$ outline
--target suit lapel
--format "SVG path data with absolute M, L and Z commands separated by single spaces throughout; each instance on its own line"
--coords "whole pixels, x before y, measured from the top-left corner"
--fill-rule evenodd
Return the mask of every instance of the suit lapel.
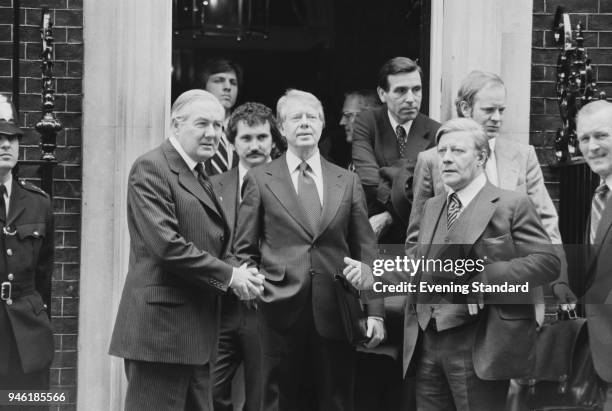
M 22 189 L 17 179 L 13 179 L 12 186 L 11 194 L 9 204 L 9 208 L 5 226 L 10 226 L 21 214 L 25 209 L 27 202 Z
M 394 164 L 399 157 L 399 146 L 397 140 L 397 136 L 390 123 L 388 116 L 387 106 L 383 105 L 382 107 L 374 111 L 377 127 L 381 131 L 377 137 L 376 145 L 380 148 L 381 151 L 386 163 L 380 166 Z
M 430 140 L 425 137 L 427 133 L 425 117 L 423 114 L 419 113 L 415 119 L 412 123 L 410 130 L 408 134 L 408 140 L 411 141 L 411 145 L 415 152 L 419 153 L 426 150 L 429 146 Z
M 496 201 L 499 197 L 494 187 L 491 183 L 487 182 L 485 186 L 480 191 L 467 207 L 472 210 L 464 210 L 449 235 L 449 243 L 454 244 L 464 244 L 468 245 L 470 249 L 485 230 L 493 215 L 496 209 Z M 471 218 L 461 218 L 465 212 L 469 212 Z
M 301 204 L 300 204 L 288 169 L 285 154 L 278 159 L 270 163 L 267 173 L 269 176 L 269 180 L 266 184 L 273 194 L 281 204 L 286 211 L 312 238 L 315 234 Z
M 327 161 L 321 158 L 322 168 L 322 178 L 324 191 L 322 217 L 317 232 L 317 236 L 323 233 L 334 217 L 337 213 L 345 192 L 347 184 L 346 180 L 342 179 L 343 174 L 341 172 L 333 173 L 332 169 Z
M 227 225 L 227 220 L 222 213 L 222 210 L 218 210 L 213 201 L 200 184 L 197 179 L 184 161 L 168 140 L 165 140 L 162 144 L 162 149 L 172 171 L 178 175 L 178 182 L 184 189 L 192 194 L 206 207 L 217 216 Z
M 238 195 L 239 180 L 238 182 L 239 175 L 238 168 L 236 167 L 222 174 L 216 179 L 214 179 L 214 186 L 216 194 L 226 216 L 229 227 L 233 229 L 235 227 L 236 213 L 238 206 Z
M 504 140 L 497 138 L 495 142 L 495 149 L 496 165 L 500 188 L 507 189 L 513 191 L 516 189 L 519 175 L 519 167 L 515 159 L 518 154 L 513 144 L 507 144 Z
M 446 209 L 446 195 L 441 194 L 433 198 L 429 203 L 425 211 L 424 217 L 423 219 L 424 225 L 422 229 L 422 235 L 418 243 L 425 245 L 424 255 L 429 256 L 429 252 L 432 244 L 436 228 L 443 213 Z

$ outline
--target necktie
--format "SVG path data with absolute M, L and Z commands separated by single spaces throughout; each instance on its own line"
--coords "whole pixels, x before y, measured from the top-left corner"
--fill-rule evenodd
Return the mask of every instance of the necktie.
M 214 171 L 218 174 L 220 174 L 230 169 L 231 165 L 229 158 L 229 148 L 227 144 L 226 139 L 222 137 L 220 139 L 217 151 L 214 156 L 210 159 Z
M 194 169 L 197 173 L 197 177 L 198 181 L 212 200 L 216 208 L 218 213 L 223 217 L 222 208 L 218 202 L 211 183 L 203 168 L 202 163 L 197 163 Z
M 592 202 L 591 212 L 590 221 L 591 219 L 590 234 L 590 244 L 594 244 L 596 233 L 601 219 L 602 213 L 610 191 L 608 187 L 605 183 L 602 183 L 595 191 Z
M 312 177 L 306 172 L 310 170 L 310 166 L 306 162 L 302 162 L 298 167 L 299 168 L 298 183 L 298 197 L 301 203 L 304 208 L 314 230 L 318 227 L 322 210 L 321 204 L 316 185 Z
M 401 157 L 404 158 L 406 157 L 407 137 L 406 130 L 400 125 L 399 124 L 396 128 L 396 132 L 400 154 Z
M 452 193 L 449 197 L 449 201 L 447 213 L 447 228 L 449 232 L 455 222 L 458 218 L 461 211 L 462 205 L 456 193 Z
M 7 192 L 6 186 L 4 184 L 0 184 L 0 220 L 4 222 L 6 221 L 6 213 L 7 213 L 5 200 L 4 197 Z

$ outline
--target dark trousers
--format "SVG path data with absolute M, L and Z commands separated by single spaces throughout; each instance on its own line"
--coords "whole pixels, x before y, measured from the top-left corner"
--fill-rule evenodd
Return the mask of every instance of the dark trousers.
M 125 405 L 125 411 L 211 411 L 210 384 L 210 368 L 208 364 L 199 366 L 161 363 L 139 361 L 125 359 L 125 369 L 128 382 Z
M 315 329 L 312 313 L 312 308 L 309 304 L 303 311 L 298 320 L 289 329 L 282 332 L 272 328 L 267 324 L 263 315 L 259 315 L 259 326 L 262 349 L 262 411 L 353 411 L 354 365 L 355 350 L 348 342 L 331 340 L 320 336 Z
M 49 367 L 30 373 L 24 373 L 21 362 L 14 335 L 12 329 L 9 324 L 9 320 L 4 308 L 0 305 L 0 390 L 18 391 L 21 390 L 38 390 L 45 391 L 49 389 Z M 47 405 L 40 405 L 6 406 L 0 405 L 0 411 L 41 411 L 50 409 Z
M 400 362 L 387 355 L 359 352 L 357 351 L 355 381 L 355 411 L 396 411 L 403 410 L 402 405 L 402 367 Z
M 606 397 L 604 405 L 603 411 L 612 411 L 612 383 L 607 383 Z
M 422 340 L 416 373 L 416 402 L 418 411 L 504 411 L 509 381 L 488 381 L 482 380 L 476 375 L 473 364 L 472 352 L 478 323 L 474 323 L 438 332 L 429 327 L 421 335 Z
M 260 397 L 259 393 L 261 364 L 261 354 L 257 328 L 257 315 L 255 309 L 247 307 L 245 303 L 240 301 L 232 295 L 227 295 L 223 297 L 218 345 L 218 351 L 215 362 L 212 367 L 213 407 L 215 411 L 231 411 L 235 408 L 232 403 L 232 381 L 240 364 L 244 364 L 244 379 L 237 386 L 244 389 L 245 398 L 244 411 L 255 411 L 259 410 Z

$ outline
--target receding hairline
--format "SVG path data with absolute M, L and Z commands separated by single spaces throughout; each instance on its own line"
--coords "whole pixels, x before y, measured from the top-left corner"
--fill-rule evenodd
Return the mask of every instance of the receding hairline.
M 578 112 L 577 117 L 577 124 L 580 123 L 582 118 L 596 115 L 601 114 L 608 114 L 610 120 L 609 122 L 612 126 L 612 103 L 605 100 L 599 100 L 590 103 L 582 107 L 582 109 Z

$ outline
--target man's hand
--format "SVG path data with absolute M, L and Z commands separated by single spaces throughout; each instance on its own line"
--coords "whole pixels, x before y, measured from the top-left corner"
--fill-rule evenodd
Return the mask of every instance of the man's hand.
M 251 268 L 247 268 L 246 264 L 244 264 L 238 268 L 234 267 L 232 276 L 233 275 L 230 287 L 235 294 L 242 300 L 250 300 L 258 297 L 262 294 L 264 289 L 263 284 L 265 277 L 261 274 L 259 274 L 257 269 L 253 267 Z
M 387 211 L 383 211 L 385 212 L 375 215 L 371 216 L 369 219 L 370 224 L 378 239 L 387 227 L 392 223 L 392 215 Z
M 574 294 L 566 283 L 557 283 L 553 285 L 552 290 L 553 294 L 557 300 L 557 304 L 574 304 L 577 302 L 577 298 L 575 294 Z
M 359 290 L 367 289 L 371 287 L 373 283 L 373 278 L 371 269 L 368 265 L 364 264 L 357 260 L 352 259 L 348 257 L 344 257 L 344 263 L 348 265 L 343 269 L 343 274 L 346 278 L 353 286 Z
M 385 338 L 386 334 L 385 329 L 384 322 L 381 318 L 375 317 L 367 317 L 367 328 L 366 335 L 371 339 L 363 345 L 367 348 L 373 348 L 379 345 Z

